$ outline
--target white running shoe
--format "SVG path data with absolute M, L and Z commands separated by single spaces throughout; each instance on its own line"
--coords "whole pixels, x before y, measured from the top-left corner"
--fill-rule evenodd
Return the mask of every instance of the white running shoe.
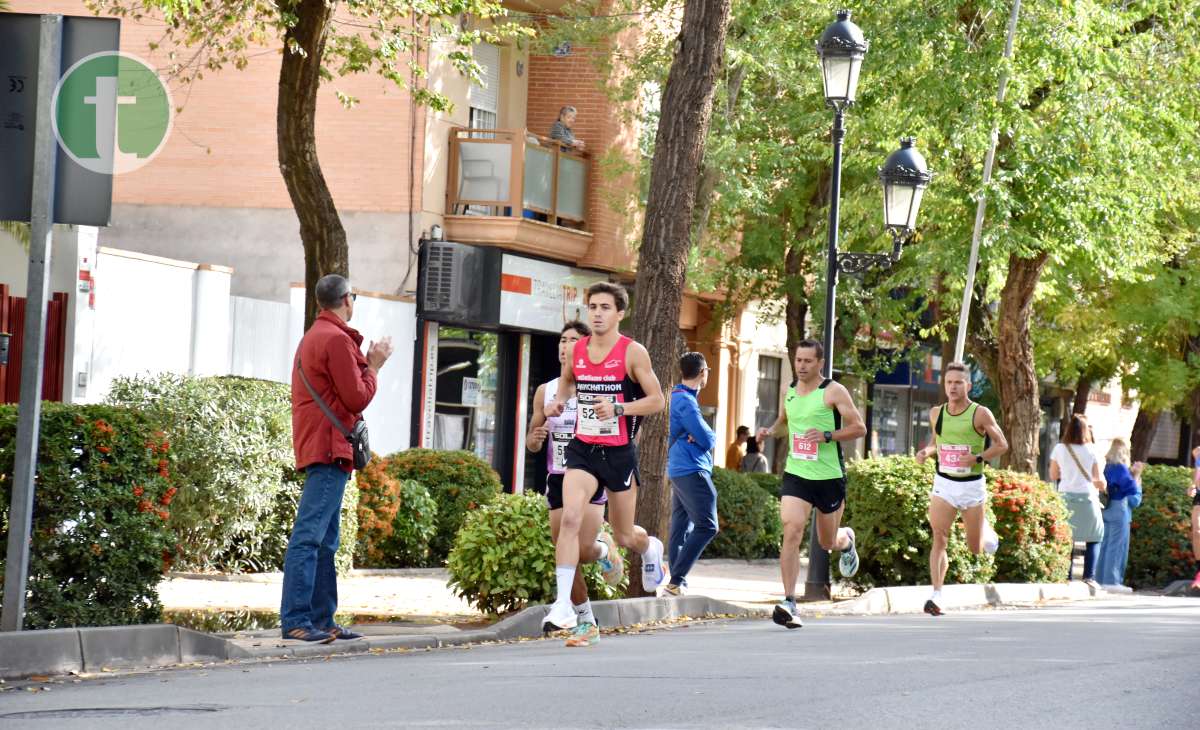
M 998 550 L 1000 541 L 998 536 L 993 527 L 985 521 L 984 524 L 984 534 L 982 544 L 983 551 L 988 554 L 995 554 Z
M 662 584 L 666 577 L 662 562 L 663 546 L 658 538 L 652 536 L 648 538 L 650 544 L 648 549 L 642 556 L 642 580 L 643 590 L 647 592 L 653 592 Z
M 574 608 L 570 603 L 563 604 L 556 602 L 550 608 L 544 620 L 543 631 L 547 633 L 576 628 L 578 621 L 578 617 Z

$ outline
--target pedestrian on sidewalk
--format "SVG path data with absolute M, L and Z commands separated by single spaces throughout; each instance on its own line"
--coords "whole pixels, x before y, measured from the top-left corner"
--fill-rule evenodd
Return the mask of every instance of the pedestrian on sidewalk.
M 727 447 L 725 455 L 725 468 L 729 470 L 736 471 L 740 469 L 742 460 L 747 452 L 747 443 L 751 435 L 750 427 L 742 425 L 736 429 L 736 433 L 735 440 Z
M 1081 414 L 1073 414 L 1064 441 L 1056 445 L 1052 451 L 1049 471 L 1051 479 L 1058 482 L 1058 490 L 1062 495 L 1069 511 L 1073 542 L 1085 542 L 1083 581 L 1093 587 L 1099 587 L 1094 578 L 1100 543 L 1104 531 L 1099 494 L 1107 488 L 1096 458 L 1089 446 L 1089 429 L 1086 417 Z M 1068 578 L 1073 578 L 1073 559 Z
M 753 435 L 746 441 L 746 454 L 743 458 L 740 467 L 741 473 L 769 473 L 769 464 L 765 456 L 762 452 L 760 442 L 757 435 Z
M 712 452 L 716 444 L 715 434 L 702 417 L 697 400 L 698 393 L 707 385 L 709 370 L 703 354 L 689 351 L 680 358 L 681 383 L 672 390 L 670 406 L 670 444 L 668 458 L 668 474 L 672 488 L 672 509 L 668 550 L 670 581 L 664 590 L 664 595 L 681 596 L 686 589 L 688 573 L 718 531 L 717 493 L 711 477 L 713 466 Z
M 1122 439 L 1114 439 L 1107 455 L 1103 473 L 1109 503 L 1103 510 L 1104 533 L 1102 539 L 1096 571 L 1096 580 L 1103 586 L 1123 586 L 1128 556 L 1132 510 L 1141 504 L 1142 498 L 1141 474 L 1146 464 L 1138 462 L 1130 466 L 1130 449 Z
M 1197 571 L 1191 585 L 1192 591 L 1200 591 L 1200 446 L 1196 446 L 1192 452 L 1194 472 L 1192 484 L 1189 488 L 1187 494 L 1192 498 L 1191 519 L 1191 538 L 1195 567 Z
M 390 337 L 369 344 L 365 357 L 360 350 L 364 337 L 346 323 L 353 317 L 356 296 L 346 278 L 331 273 L 318 280 L 315 291 L 320 313 L 299 344 L 292 370 L 292 423 L 296 468 L 305 472 L 306 478 L 285 557 L 281 607 L 281 629 L 284 638 L 323 643 L 361 637 L 333 623 L 338 600 L 334 558 L 339 542 L 340 512 L 345 487 L 354 468 L 354 450 L 346 433 L 352 433 L 377 390 L 377 373 L 393 352 Z

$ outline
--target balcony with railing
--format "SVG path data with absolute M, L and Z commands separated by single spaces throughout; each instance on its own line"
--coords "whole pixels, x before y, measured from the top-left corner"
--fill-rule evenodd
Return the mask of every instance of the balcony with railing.
M 588 228 L 588 190 L 591 161 L 586 154 L 566 150 L 559 142 L 521 130 L 472 129 L 456 128 L 451 130 L 446 195 L 445 235 L 448 240 L 493 245 L 520 252 L 577 262 L 587 254 L 593 237 Z

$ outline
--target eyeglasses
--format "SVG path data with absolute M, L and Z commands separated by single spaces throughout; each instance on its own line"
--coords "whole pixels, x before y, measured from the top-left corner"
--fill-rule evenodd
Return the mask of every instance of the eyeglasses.
M 343 296 L 348 296 L 350 297 L 352 301 L 356 301 L 357 295 L 356 293 L 348 293 Z

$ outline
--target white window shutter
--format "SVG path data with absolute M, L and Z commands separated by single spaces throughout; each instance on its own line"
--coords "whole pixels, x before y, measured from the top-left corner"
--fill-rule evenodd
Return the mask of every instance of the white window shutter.
M 500 82 L 500 47 L 490 44 L 483 43 L 473 46 L 474 60 L 481 66 L 481 78 L 485 85 L 482 86 L 472 83 L 469 90 L 469 98 L 470 106 L 483 110 L 498 114 L 499 108 Z

